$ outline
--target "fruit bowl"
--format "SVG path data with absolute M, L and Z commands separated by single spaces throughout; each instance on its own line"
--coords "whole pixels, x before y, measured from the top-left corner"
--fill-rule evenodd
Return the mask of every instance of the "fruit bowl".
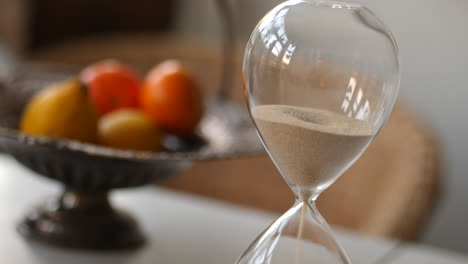
M 206 99 L 206 113 L 197 131 L 197 138 L 189 140 L 182 140 L 168 136 L 163 143 L 169 151 L 159 152 L 142 152 L 116 149 L 74 141 L 44 137 L 38 137 L 22 134 L 17 130 L 20 117 L 25 105 L 34 93 L 49 84 L 75 76 L 79 70 L 71 66 L 24 63 L 19 65 L 11 78 L 0 86 L 0 97 L 3 101 L 0 105 L 0 149 L 11 155 L 20 163 L 39 174 L 62 183 L 64 190 L 60 197 L 45 203 L 30 212 L 19 225 L 18 230 L 25 237 L 58 246 L 99 250 L 136 248 L 144 243 L 144 237 L 139 228 L 136 221 L 127 214 L 113 209 L 109 199 L 109 192 L 115 189 L 143 186 L 152 183 L 161 183 L 186 168 L 194 161 L 233 158 L 262 152 L 262 148 L 247 113 L 238 106 L 221 97 L 214 96 Z

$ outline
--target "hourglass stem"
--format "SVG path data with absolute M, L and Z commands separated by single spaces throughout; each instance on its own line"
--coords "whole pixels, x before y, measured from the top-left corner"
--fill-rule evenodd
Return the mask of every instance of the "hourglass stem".
M 303 234 L 304 224 L 305 213 L 307 208 L 307 201 L 303 201 L 302 203 L 303 203 L 301 210 L 300 220 L 298 229 L 296 245 L 296 263 L 301 263 L 301 258 L 300 260 L 301 252 L 301 243 Z
M 326 248 L 334 253 L 338 257 L 339 257 L 343 264 L 351 264 L 350 260 L 343 249 L 334 237 L 333 232 L 331 228 L 326 221 L 321 215 L 319 211 L 316 206 L 316 199 L 309 200 L 305 200 L 297 199 L 296 204 L 301 204 L 301 211 L 298 230 L 297 235 L 297 248 L 296 246 L 297 254 L 297 263 L 300 263 L 300 241 L 302 241 L 304 234 L 304 224 L 307 211 L 310 211 L 310 215 L 325 233 L 327 235 L 320 238 L 315 239 L 323 239 L 321 242 Z

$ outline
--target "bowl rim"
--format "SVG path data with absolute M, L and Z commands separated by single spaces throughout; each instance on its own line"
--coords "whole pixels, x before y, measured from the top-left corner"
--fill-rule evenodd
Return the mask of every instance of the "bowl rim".
M 106 158 L 130 160 L 145 162 L 170 161 L 197 161 L 210 160 L 231 159 L 243 157 L 257 156 L 263 153 L 263 151 L 225 152 L 196 151 L 178 152 L 162 152 L 140 151 L 120 149 L 89 143 L 69 139 L 30 135 L 23 133 L 18 130 L 0 126 L 0 138 L 9 139 L 29 147 L 39 147 L 61 151 L 61 150 L 68 151 L 95 157 Z M 7 153 L 9 151 L 2 150 Z

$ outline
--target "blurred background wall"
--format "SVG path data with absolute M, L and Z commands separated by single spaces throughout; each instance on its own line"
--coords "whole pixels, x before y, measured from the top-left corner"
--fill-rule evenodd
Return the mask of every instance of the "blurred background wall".
M 0 41 L 15 51 L 22 52 L 34 50 L 55 42 L 106 33 L 151 32 L 165 31 L 172 22 L 174 6 L 178 1 L 146 0 L 138 0 L 134 2 L 126 0 L 66 0 L 0 0 Z
M 424 237 L 423 241 L 434 245 L 468 252 L 468 138 L 468 50 L 468 15 L 468 1 L 462 0 L 412 0 L 374 1 L 366 0 L 365 3 L 387 22 L 393 31 L 400 47 L 402 62 L 402 69 L 401 98 L 432 125 L 440 142 L 442 148 L 444 161 L 443 166 L 443 193 L 442 200 L 427 233 Z
M 443 164 L 443 192 L 440 204 L 422 241 L 437 246 L 468 252 L 468 101 L 468 15 L 468 0 L 394 0 L 390 1 L 354 0 L 354 2 L 365 4 L 387 23 L 392 30 L 399 45 L 401 54 L 402 68 L 401 99 L 424 120 L 432 126 L 442 148 Z M 211 1 L 193 1 L 187 0 L 179 2 L 183 12 L 177 21 L 179 29 L 191 32 L 202 32 L 207 36 L 219 32 L 219 26 L 216 20 L 216 14 Z M 268 9 L 283 1 L 275 0 L 236 0 L 237 11 L 239 35 L 245 40 L 257 21 Z

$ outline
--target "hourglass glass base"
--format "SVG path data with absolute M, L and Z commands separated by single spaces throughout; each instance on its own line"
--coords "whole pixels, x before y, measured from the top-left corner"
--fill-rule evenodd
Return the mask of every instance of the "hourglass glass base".
M 278 263 L 290 263 L 294 264 L 309 263 L 344 264 L 352 264 L 341 247 L 334 238 L 330 228 L 321 216 L 313 203 L 303 202 L 297 201 L 294 206 L 279 218 L 272 223 L 251 245 L 244 253 L 237 262 L 237 264 Z

